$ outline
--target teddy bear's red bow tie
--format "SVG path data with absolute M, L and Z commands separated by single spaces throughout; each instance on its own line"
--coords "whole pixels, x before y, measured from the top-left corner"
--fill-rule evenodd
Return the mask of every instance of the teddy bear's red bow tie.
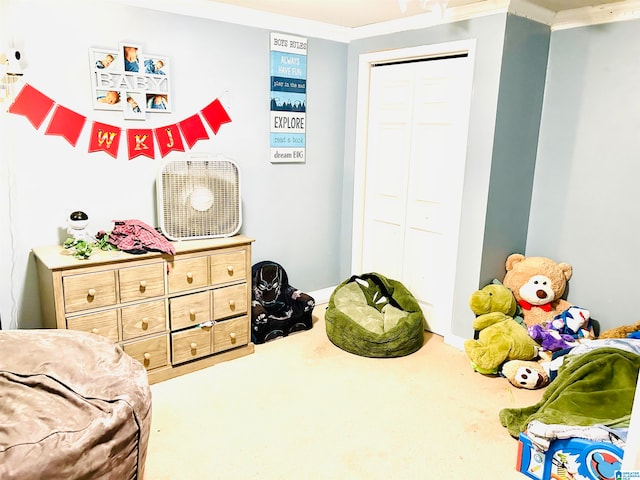
M 542 305 L 533 305 L 526 301 L 522 299 L 518 301 L 518 303 L 523 309 L 527 310 L 531 310 L 534 306 L 538 308 L 541 308 L 543 311 L 548 312 L 552 311 L 552 308 L 551 303 L 549 303 Z

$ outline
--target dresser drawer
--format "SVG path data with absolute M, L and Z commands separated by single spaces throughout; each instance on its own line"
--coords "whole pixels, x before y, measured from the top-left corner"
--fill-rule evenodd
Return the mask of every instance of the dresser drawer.
M 246 252 L 242 250 L 232 252 L 215 254 L 210 256 L 210 270 L 211 284 L 214 285 L 242 281 L 246 279 Z
M 116 279 L 114 270 L 82 274 L 63 277 L 63 286 L 65 311 L 69 313 L 116 304 Z
M 181 363 L 208 355 L 212 353 L 211 327 L 196 327 L 185 331 L 171 333 L 172 355 L 172 363 L 176 364 Z
M 155 337 L 147 338 L 123 345 L 124 351 L 129 355 L 140 362 L 147 370 L 150 370 L 168 365 L 169 363 L 168 338 L 168 334 L 164 334 Z
M 214 323 L 214 353 L 226 350 L 248 344 L 249 340 L 249 317 L 247 316 L 237 318 Z
M 171 330 L 176 330 L 197 325 L 203 322 L 207 322 L 212 318 L 210 310 L 210 292 L 206 291 L 198 293 L 172 298 L 169 300 L 170 322 L 170 326 Z
M 137 337 L 154 333 L 158 333 L 166 330 L 167 326 L 165 300 L 158 300 L 121 308 L 122 335 L 122 340 L 128 340 Z
M 191 258 L 172 261 L 167 263 L 168 267 L 167 276 L 169 293 L 174 293 L 187 290 L 205 287 L 208 285 L 208 260 L 206 256 Z
M 163 296 L 165 292 L 164 283 L 164 263 L 155 263 L 155 264 L 125 268 L 122 268 L 118 270 L 119 280 L 120 302 L 127 302 Z
M 115 342 L 119 341 L 117 309 L 108 310 L 108 311 L 67 318 L 67 329 L 78 330 L 96 334 L 103 336 Z
M 217 320 L 230 317 L 237 315 L 246 313 L 248 304 L 247 299 L 247 284 L 242 284 L 216 289 L 213 293 L 213 318 Z

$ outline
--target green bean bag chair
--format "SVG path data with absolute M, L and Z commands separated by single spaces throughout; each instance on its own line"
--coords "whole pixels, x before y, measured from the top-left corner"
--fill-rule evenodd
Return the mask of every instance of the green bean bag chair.
M 425 320 L 420 307 L 415 298 L 403 284 L 398 281 L 387 278 L 377 273 L 369 273 L 358 276 L 353 276 L 336 287 L 331 296 L 325 313 L 326 333 L 331 342 L 343 350 L 360 356 L 382 358 L 399 357 L 413 353 L 421 348 L 424 342 L 424 332 Z

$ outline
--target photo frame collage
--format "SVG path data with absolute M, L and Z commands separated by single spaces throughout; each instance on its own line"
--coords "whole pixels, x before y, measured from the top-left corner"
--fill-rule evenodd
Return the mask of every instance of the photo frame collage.
M 172 109 L 172 99 L 170 91 L 170 61 L 166 56 L 158 55 L 143 54 L 142 49 L 139 45 L 127 43 L 121 43 L 118 50 L 90 48 L 90 56 L 92 80 L 93 108 L 97 110 L 122 111 L 125 119 L 138 120 L 144 120 L 147 113 L 170 113 Z

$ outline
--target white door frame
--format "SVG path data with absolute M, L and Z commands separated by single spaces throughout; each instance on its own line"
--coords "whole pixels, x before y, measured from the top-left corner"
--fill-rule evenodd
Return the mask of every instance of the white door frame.
M 359 59 L 355 146 L 354 183 L 353 189 L 352 236 L 351 274 L 360 274 L 362 267 L 362 253 L 365 201 L 365 178 L 367 154 L 370 82 L 370 69 L 376 64 L 435 57 L 440 57 L 467 53 L 472 64 L 475 63 L 475 39 L 465 40 L 376 52 L 360 55 Z

